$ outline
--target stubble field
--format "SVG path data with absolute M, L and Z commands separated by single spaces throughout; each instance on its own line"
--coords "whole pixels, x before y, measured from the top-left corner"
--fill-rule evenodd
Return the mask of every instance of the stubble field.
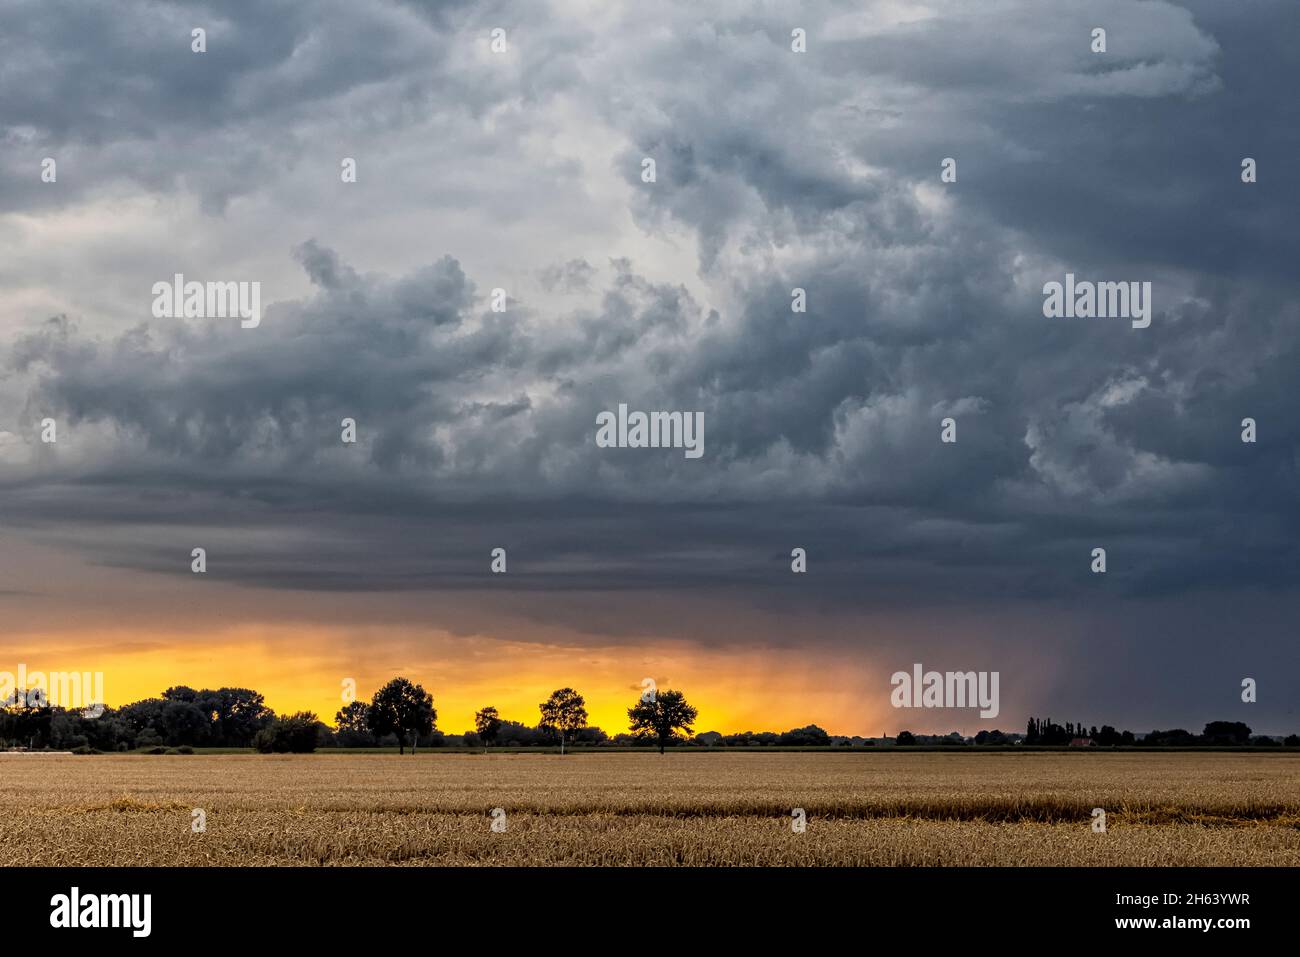
M 720 753 L 493 754 L 249 756 L 6 756 L 0 759 L 0 865 L 1263 865 L 1300 865 L 1300 755 L 1206 753 L 1134 754 Z M 808 825 L 802 834 L 792 828 L 792 809 L 804 808 Z M 1091 830 L 1094 807 L 1106 810 L 1106 833 Z M 494 808 L 504 811 L 504 831 L 492 831 Z M 206 830 L 194 831 L 195 809 L 202 809 Z

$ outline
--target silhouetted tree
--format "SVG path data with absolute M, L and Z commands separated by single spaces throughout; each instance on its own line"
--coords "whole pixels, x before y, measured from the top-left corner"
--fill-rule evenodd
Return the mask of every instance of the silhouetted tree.
M 1243 722 L 1211 721 L 1205 725 L 1202 737 L 1205 744 L 1220 745 L 1243 745 L 1249 742 L 1253 730 Z
M 364 733 L 369 733 L 369 706 L 364 702 L 354 700 L 343 707 L 336 713 L 335 722 L 337 730 L 341 732 Z
M 588 717 L 585 707 L 585 699 L 572 688 L 566 687 L 554 691 L 547 701 L 539 705 L 541 716 L 540 727 L 557 731 L 560 737 L 562 754 L 566 735 L 586 726 Z
M 266 727 L 258 731 L 254 739 L 254 747 L 261 753 L 309 753 L 315 750 L 322 730 L 327 730 L 314 713 L 305 711 L 276 718 Z
M 824 730 L 814 724 L 800 728 L 792 729 L 781 734 L 777 740 L 777 744 L 792 747 L 825 746 L 830 745 L 830 737 Z
M 502 726 L 502 721 L 496 708 L 490 706 L 482 709 L 475 714 L 475 721 L 476 733 L 483 743 L 485 751 L 496 740 Z
M 262 694 L 246 688 L 222 688 L 215 691 L 200 691 L 195 703 L 203 710 L 211 715 L 217 729 L 214 744 L 237 747 L 249 747 L 257 731 L 268 725 L 274 718 L 274 712 L 266 705 Z
M 627 712 L 631 722 L 629 730 L 635 735 L 654 738 L 657 742 L 661 755 L 676 732 L 681 731 L 686 734 L 692 733 L 692 726 L 698 715 L 697 709 L 688 704 L 682 692 L 674 690 L 658 690 L 650 701 L 643 697 Z
M 413 735 L 413 752 L 415 747 L 415 737 L 421 734 L 427 735 L 432 733 L 437 714 L 431 695 L 420 686 L 403 677 L 393 679 L 376 692 L 368 711 L 368 722 L 370 730 L 379 737 L 389 734 L 397 734 L 400 754 L 404 754 L 405 737 L 408 732 Z
M 369 726 L 369 706 L 366 702 L 354 700 L 338 711 L 335 716 L 336 740 L 339 745 L 345 747 L 366 747 L 375 745 L 377 741 Z

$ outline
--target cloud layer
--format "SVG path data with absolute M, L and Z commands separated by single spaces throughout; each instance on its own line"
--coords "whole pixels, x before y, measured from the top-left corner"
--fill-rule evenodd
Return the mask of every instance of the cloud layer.
M 0 234 L 21 250 L 0 268 L 5 296 L 0 465 L 9 530 L 123 568 L 178 575 L 194 532 L 217 545 L 212 575 L 253 588 L 379 592 L 498 588 L 485 574 L 488 548 L 509 546 L 516 592 L 708 591 L 740 606 L 847 615 L 1050 603 L 1082 623 L 1099 600 L 1156 604 L 1212 592 L 1257 590 L 1293 609 L 1300 559 L 1297 258 L 1294 106 L 1293 5 L 1260 4 L 1247 19 L 1208 3 L 808 3 L 800 7 L 733 2 L 699 5 L 385 3 L 117 5 L 112 15 L 65 3 L 14 3 L 0 14 Z M 194 279 L 261 280 L 266 317 L 256 330 L 229 320 L 151 319 L 149 287 L 179 271 Z M 1043 318 L 1041 285 L 1065 276 L 1154 283 L 1153 323 Z M 595 416 L 618 405 L 704 412 L 705 454 L 595 447 Z M 791 587 L 791 547 L 808 548 L 811 574 Z M 1097 545 L 1110 557 L 1104 589 L 1087 567 Z M 1270 630 L 1264 660 L 1296 662 Z M 191 27 L 206 26 L 209 53 L 190 53 Z M 61 423 L 55 446 L 38 441 L 44 417 Z M 1242 157 L 1258 159 L 1259 183 L 1240 182 Z M 39 181 L 44 156 L 59 160 L 58 184 Z M 340 183 L 341 158 L 357 159 L 358 183 Z M 342 418 L 357 420 L 357 445 L 339 442 Z M 1108 53 L 1089 52 L 1093 27 L 1107 29 Z M 1240 442 L 1242 418 L 1258 421 L 1259 442 Z M 943 418 L 957 420 L 958 442 L 938 441 Z M 957 183 L 939 182 L 944 157 L 957 159 Z M 490 52 L 492 28 L 506 29 L 508 52 Z M 1086 642 L 1066 640 L 1062 655 L 1085 661 Z M 806 30 L 808 53 L 791 52 L 791 29 Z M 807 290 L 807 313 L 790 311 L 794 288 Z M 509 294 L 504 314 L 489 307 L 493 288 Z M 656 160 L 656 182 L 641 181 L 643 158 Z M 543 617 L 580 619 L 548 604 Z

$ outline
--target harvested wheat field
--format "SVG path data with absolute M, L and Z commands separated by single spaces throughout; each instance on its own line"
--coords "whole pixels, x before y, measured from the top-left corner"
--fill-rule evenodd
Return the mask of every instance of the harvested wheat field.
M 697 753 L 474 754 L 255 756 L 55 756 L 0 759 L 0 865 L 535 865 L 1300 865 L 1300 756 L 1279 754 Z M 1090 826 L 1094 807 L 1106 810 L 1106 833 L 1095 833 Z M 804 808 L 808 826 L 802 834 L 792 829 L 792 808 Z M 492 831 L 492 809 L 503 808 L 505 830 Z M 194 831 L 195 809 L 202 809 L 206 830 Z

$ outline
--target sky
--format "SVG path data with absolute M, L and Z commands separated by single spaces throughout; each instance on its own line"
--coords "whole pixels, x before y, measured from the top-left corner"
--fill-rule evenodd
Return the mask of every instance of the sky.
M 695 731 L 778 730 L 815 723 L 838 735 L 1022 729 L 1029 715 L 1144 730 L 1242 719 L 1260 733 L 1300 732 L 1300 485 L 1300 299 L 1296 4 L 1289 2 L 739 2 L 238 2 L 8 0 L 0 19 L 0 669 L 102 671 L 110 705 L 155 695 L 169 685 L 256 687 L 278 711 L 307 708 L 331 720 L 349 678 L 363 697 L 398 673 L 433 692 L 441 729 L 458 734 L 486 704 L 530 725 L 551 689 L 572 685 L 586 696 L 592 722 L 617 734 L 646 677 L 684 692 L 700 711 Z M 1000 713 L 893 707 L 890 676 L 924 669 L 999 673 Z M 1044 316 L 1044 283 L 1079 280 L 1151 283 L 1151 323 Z M 152 287 L 180 273 L 190 280 L 260 282 L 262 319 L 154 316 Z M 619 406 L 702 415 L 704 450 L 601 447 L 596 417 Z M 491 572 L 492 549 L 506 549 L 506 573 Z

